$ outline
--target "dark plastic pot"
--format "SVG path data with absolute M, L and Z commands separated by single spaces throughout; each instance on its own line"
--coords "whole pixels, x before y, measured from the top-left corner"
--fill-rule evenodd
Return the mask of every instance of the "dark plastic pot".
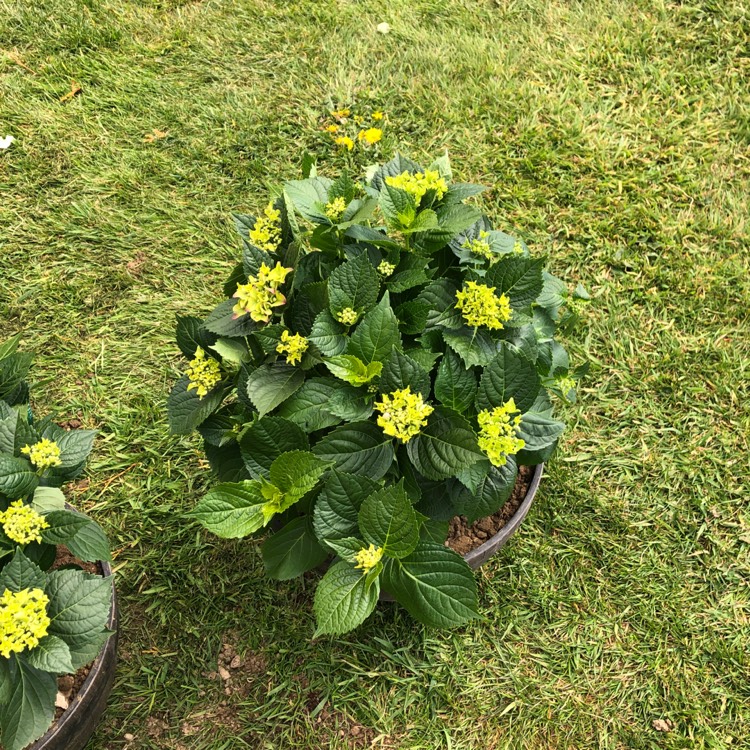
M 117 652 L 119 614 L 115 588 L 113 582 L 110 614 L 107 626 L 113 632 L 92 664 L 88 675 L 68 707 L 57 722 L 40 738 L 26 750 L 82 750 L 95 730 L 104 711 L 114 683 Z M 100 564 L 104 577 L 113 574 L 109 563 L 101 561 Z

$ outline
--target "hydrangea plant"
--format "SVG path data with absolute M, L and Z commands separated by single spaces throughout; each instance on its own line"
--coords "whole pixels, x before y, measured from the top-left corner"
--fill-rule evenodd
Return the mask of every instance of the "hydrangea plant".
M 19 750 L 44 734 L 54 718 L 58 675 L 74 673 L 94 659 L 111 633 L 107 629 L 112 593 L 111 579 L 87 573 L 77 568 L 50 569 L 55 561 L 58 545 L 63 544 L 79 559 L 90 562 L 110 559 L 109 545 L 101 528 L 89 518 L 66 508 L 61 486 L 81 473 L 93 445 L 94 430 L 65 430 L 46 418 L 34 421 L 27 403 L 29 392 L 26 376 L 32 359 L 28 354 L 17 352 L 18 336 L 0 346 L 0 533 L 0 744 L 6 750 Z
M 334 557 L 315 593 L 316 634 L 347 632 L 368 618 L 384 588 L 418 620 L 431 626 L 455 626 L 477 615 L 476 581 L 464 559 L 445 546 L 449 518 L 461 513 L 471 521 L 496 512 L 511 495 L 520 465 L 544 462 L 554 450 L 565 426 L 554 418 L 551 394 L 573 400 L 580 371 L 572 371 L 564 347 L 554 339 L 556 330 L 570 323 L 586 293 L 580 286 L 575 292 L 544 270 L 545 259 L 532 257 L 524 241 L 494 229 L 488 217 L 466 200 L 483 192 L 483 186 L 453 182 L 447 155 L 425 168 L 400 155 L 357 182 L 344 175 L 335 180 L 318 175 L 312 166 L 304 179 L 286 183 L 260 216 L 234 216 L 243 243 L 243 257 L 224 286 L 224 299 L 205 317 L 178 317 L 176 343 L 191 363 L 170 394 L 168 406 L 172 431 L 185 434 L 197 428 L 218 481 L 191 514 L 220 537 L 241 537 L 271 530 L 261 545 L 267 574 L 278 579 L 293 578 Z

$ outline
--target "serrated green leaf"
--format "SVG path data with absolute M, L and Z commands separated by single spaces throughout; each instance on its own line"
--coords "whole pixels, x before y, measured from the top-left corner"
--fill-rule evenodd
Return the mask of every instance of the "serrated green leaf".
M 351 422 L 367 420 L 372 415 L 374 408 L 374 397 L 364 389 L 349 385 L 342 384 L 340 389 L 334 393 L 328 405 L 329 411 L 346 422 Z M 380 365 L 380 363 L 371 363 L 370 368 L 374 365 Z
M 92 520 L 88 518 L 88 523 L 80 528 L 74 536 L 67 541 L 66 545 L 75 556 L 84 561 L 91 562 L 111 560 L 111 554 L 108 540 L 102 528 Z
M 328 310 L 323 310 L 315 319 L 310 334 L 307 338 L 310 343 L 317 348 L 320 353 L 327 357 L 332 357 L 343 353 L 346 349 L 347 343 L 347 339 L 344 334 L 346 330 L 344 326 L 336 321 Z
M 384 363 L 379 382 L 379 389 L 381 393 L 390 393 L 410 386 L 412 393 L 420 393 L 425 399 L 429 398 L 431 383 L 429 374 L 422 366 L 410 357 L 394 347 Z
M 537 299 L 543 288 L 542 270 L 546 261 L 545 257 L 533 259 L 515 255 L 508 255 L 501 258 L 487 272 L 486 281 L 487 285 L 496 287 L 496 294 L 506 294 L 510 301 L 510 305 L 513 310 L 521 310 L 528 307 Z
M 419 526 L 414 509 L 404 490 L 403 482 L 399 485 L 387 487 L 377 491 L 363 501 L 358 515 L 359 527 L 365 541 L 383 549 L 384 554 L 390 557 L 400 558 L 405 557 L 413 551 L 419 539 Z
M 498 352 L 497 343 L 486 329 L 464 327 L 454 330 L 447 330 L 442 334 L 447 345 L 462 358 L 466 367 L 478 366 L 485 367 L 494 359 Z
M 239 441 L 240 448 L 243 460 L 248 471 L 254 478 L 270 477 L 270 468 L 274 460 L 287 451 L 302 450 L 307 450 L 309 446 L 308 440 L 302 428 L 298 425 L 280 416 L 267 416 L 252 423 L 245 431 Z
M 326 545 L 329 547 L 343 560 L 350 563 L 355 563 L 357 554 L 363 549 L 367 547 L 362 540 L 355 537 L 347 537 L 338 539 L 326 539 Z
M 28 588 L 44 588 L 46 580 L 44 572 L 35 564 L 17 547 L 10 561 L 0 570 L 0 591 L 8 589 L 16 593 Z
M 540 388 L 540 380 L 534 364 L 512 347 L 503 343 L 497 355 L 483 371 L 476 399 L 476 409 L 480 411 L 502 406 L 510 399 L 514 400 L 516 407 L 521 413 L 528 411 L 534 403 Z
M 327 377 L 309 378 L 299 390 L 285 401 L 279 409 L 278 416 L 284 418 L 297 425 L 308 434 L 337 424 L 342 420 L 330 411 L 330 404 L 334 396 L 345 385 Z
M 330 224 L 329 220 L 325 213 L 325 207 L 328 201 L 328 196 L 332 183 L 330 179 L 315 176 L 304 180 L 287 181 L 284 186 L 284 191 L 293 204 L 296 210 L 306 219 L 315 223 Z
M 300 517 L 292 520 L 281 529 L 267 538 L 261 547 L 261 552 L 267 576 L 280 580 L 287 580 L 298 576 L 320 565 L 328 556 L 329 552 L 319 544 L 312 531 L 307 517 Z
M 407 443 L 407 454 L 418 471 L 428 479 L 438 480 L 452 477 L 484 457 L 477 444 L 477 438 L 468 421 L 455 411 L 442 407 L 436 407 L 434 411 L 428 418 L 428 423 L 421 432 Z
M 394 453 L 392 442 L 378 427 L 370 422 L 362 421 L 340 426 L 324 437 L 312 448 L 314 454 L 327 461 L 334 461 L 341 471 L 357 474 L 361 473 L 375 480 L 384 476 L 393 463 Z
M 32 504 L 33 508 L 39 513 L 57 510 L 63 510 L 65 507 L 65 497 L 63 493 L 59 488 L 53 487 L 37 487 L 34 492 Z
M 65 640 L 70 636 L 80 638 L 94 636 L 105 629 L 109 618 L 112 594 L 112 577 L 103 577 L 76 570 L 52 570 L 47 576 L 45 591 L 49 598 L 47 611 L 51 621 L 48 632 Z
M 56 510 L 46 514 L 44 519 L 50 528 L 43 529 L 41 533 L 43 539 L 46 543 L 53 544 L 64 544 L 77 533 L 79 529 L 91 522 L 88 518 L 82 514 L 66 510 Z
M 400 229 L 408 228 L 414 221 L 416 216 L 416 203 L 413 195 L 399 188 L 384 183 L 380 191 L 378 204 L 388 224 Z
M 92 449 L 94 440 L 97 433 L 97 430 L 88 430 L 76 429 L 63 432 L 56 441 L 60 451 L 60 455 L 61 467 L 66 468 L 75 467 L 86 461 Z
M 367 311 L 377 302 L 380 286 L 380 276 L 370 262 L 366 253 L 363 253 L 353 260 L 344 262 L 332 272 L 328 281 L 328 291 L 330 311 L 334 317 L 345 308 L 350 308 L 358 312 Z
M 235 340 L 227 338 L 220 338 L 209 348 L 219 355 L 220 359 L 225 363 L 236 366 L 251 359 L 251 355 L 246 344 L 240 340 Z
M 247 336 L 255 330 L 256 324 L 247 313 L 236 318 L 233 311 L 236 301 L 232 298 L 222 302 L 208 315 L 203 324 L 205 329 L 219 336 L 234 338 Z
M 71 657 L 70 649 L 65 641 L 57 636 L 49 634 L 40 639 L 39 643 L 25 655 L 26 660 L 29 665 L 37 669 L 55 674 L 70 674 L 75 672 Z
M 368 382 L 378 375 L 382 369 L 382 362 L 371 362 L 366 364 L 357 356 L 344 354 L 329 358 L 325 360 L 325 364 L 331 373 L 342 380 L 353 385 L 361 385 Z
M 459 626 L 478 616 L 476 585 L 472 571 L 462 557 L 441 544 L 422 541 L 408 558 L 397 560 L 389 560 L 385 567 L 383 575 L 383 585 L 414 618 L 428 626 L 445 628 Z
M 170 427 L 171 431 L 176 434 L 188 434 L 199 425 L 221 405 L 225 392 L 225 387 L 223 383 L 218 384 L 203 398 L 199 397 L 195 389 L 187 390 L 190 381 L 187 375 L 183 375 L 175 384 L 169 396 L 167 404 Z
M 477 380 L 473 370 L 467 369 L 462 360 L 453 350 L 448 349 L 442 359 L 438 368 L 435 384 L 435 396 L 445 406 L 459 413 L 463 413 L 473 404 L 477 390 Z
M 278 362 L 271 364 L 265 364 L 250 372 L 247 378 L 247 394 L 250 400 L 254 405 L 261 417 L 273 410 L 281 404 L 301 387 L 305 380 L 303 371 L 296 367 Z
M 368 588 L 364 575 L 350 564 L 342 561 L 333 565 L 322 578 L 316 590 L 314 605 L 317 626 L 314 637 L 324 634 L 338 635 L 352 630 L 362 623 L 369 616 L 376 606 L 379 595 L 379 585 L 377 581 Z
M 528 412 L 522 416 L 517 436 L 525 441 L 525 446 L 517 455 L 518 463 L 524 465 L 536 465 L 549 459 L 556 447 L 559 439 L 565 428 L 564 423 L 533 412 Z
M 393 348 L 401 348 L 401 339 L 398 326 L 398 321 L 390 305 L 389 294 L 386 292 L 380 302 L 369 312 L 365 316 L 355 329 L 351 337 L 348 348 L 348 353 L 357 357 L 367 364 L 377 361 L 382 362 L 389 356 Z
M 518 473 L 516 461 L 514 456 L 507 456 L 506 464 L 501 467 L 490 466 L 486 474 L 478 482 L 475 489 L 471 490 L 458 484 L 455 488 L 453 503 L 458 514 L 466 516 L 469 523 L 473 523 L 480 518 L 493 515 L 502 507 L 512 494 Z
M 315 533 L 319 540 L 340 539 L 354 535 L 358 529 L 358 514 L 363 501 L 379 488 L 379 483 L 365 476 L 343 472 L 334 469 L 330 472 L 323 488 L 316 501 L 313 513 Z
M 194 358 L 197 348 L 200 347 L 206 352 L 216 341 L 217 335 L 209 331 L 203 327 L 203 321 L 199 318 L 192 316 L 178 316 L 176 326 L 176 340 L 177 344 L 184 356 L 190 359 Z
M 0 455 L 0 494 L 14 500 L 28 495 L 35 489 L 38 483 L 38 477 L 27 459 L 4 455 Z
M 325 461 L 308 451 L 291 451 L 276 458 L 270 468 L 270 482 L 285 495 L 285 507 L 288 507 L 313 489 L 323 475 L 331 465 L 331 461 Z
M 0 706 L 0 728 L 2 732 L 2 743 L 5 750 L 21 750 L 44 734 L 52 722 L 54 716 L 57 681 L 55 675 L 39 670 L 19 660 L 15 660 L 12 679 L 12 688 L 8 702 Z
M 189 515 L 200 521 L 209 531 L 223 538 L 239 538 L 255 532 L 263 526 L 265 521 L 262 509 L 266 502 L 261 490 L 260 482 L 256 480 L 237 483 L 224 483 L 215 487 L 203 498 Z

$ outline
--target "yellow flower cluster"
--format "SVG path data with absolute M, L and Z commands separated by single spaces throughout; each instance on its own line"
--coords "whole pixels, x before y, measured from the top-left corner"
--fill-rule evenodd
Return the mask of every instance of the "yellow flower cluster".
M 371 146 L 379 142 L 382 138 L 383 133 L 382 129 L 372 127 L 365 130 L 361 130 L 358 134 L 358 140 L 363 142 L 369 146 Z
M 359 315 L 353 308 L 347 307 L 342 310 L 336 314 L 336 320 L 341 323 L 350 326 L 357 322 Z
M 215 359 L 207 356 L 205 352 L 201 347 L 197 347 L 194 358 L 190 363 L 186 371 L 189 381 L 186 391 L 195 390 L 200 400 L 222 380 L 219 362 Z
M 395 270 L 396 266 L 384 260 L 380 262 L 377 268 L 378 271 L 382 276 L 387 277 L 391 275 Z
M 6 536 L 13 541 L 21 545 L 42 541 L 41 531 L 50 527 L 43 516 L 19 499 L 11 504 L 7 510 L 0 512 L 0 523 Z
M 411 392 L 409 385 L 404 389 L 398 390 L 383 396 L 383 401 L 374 403 L 374 407 L 383 414 L 377 418 L 377 423 L 383 430 L 385 434 L 396 438 L 405 443 L 420 432 L 421 428 L 427 425 L 427 417 L 434 411 L 433 407 L 426 403 L 421 394 Z
M 428 191 L 434 191 L 437 199 L 440 200 L 444 196 L 448 189 L 446 182 L 439 174 L 438 170 L 425 170 L 424 174 L 420 172 L 413 174 L 406 171 L 396 176 L 389 176 L 385 178 L 386 184 L 405 191 L 413 196 L 418 206 L 422 198 Z
M 478 422 L 480 429 L 478 440 L 479 447 L 485 453 L 492 464 L 498 467 L 505 465 L 508 455 L 513 455 L 525 446 L 525 442 L 516 436 L 521 420 L 521 416 L 512 398 L 502 406 L 493 409 L 480 411 L 478 415 Z
M 309 345 L 308 341 L 304 336 L 297 334 L 291 334 L 286 329 L 282 334 L 280 343 L 276 346 L 276 351 L 282 354 L 286 354 L 286 362 L 291 365 L 301 361 L 302 355 L 307 349 Z
M 556 379 L 555 385 L 561 392 L 565 397 L 572 390 L 576 388 L 577 384 L 575 378 L 568 376 L 564 376 Z
M 346 208 L 347 203 L 344 197 L 340 196 L 326 204 L 325 211 L 326 217 L 335 223 L 340 219 Z
M 378 564 L 382 558 L 383 554 L 383 549 L 370 544 L 368 548 L 364 548 L 357 552 L 355 556 L 357 563 L 354 568 L 361 568 L 365 574 Z
M 354 149 L 356 140 L 366 147 L 373 146 L 382 140 L 383 134 L 382 123 L 385 115 L 380 111 L 373 111 L 369 118 L 379 126 L 363 127 L 367 118 L 358 114 L 352 115 L 351 108 L 342 108 L 330 112 L 330 116 L 336 121 L 325 126 L 323 130 L 333 136 L 335 144 L 350 151 Z M 353 122 L 354 128 L 349 124 Z
M 38 442 L 32 445 L 27 445 L 21 449 L 21 453 L 27 455 L 36 468 L 43 471 L 49 468 L 60 466 L 62 462 L 60 457 L 61 453 L 59 446 L 55 442 L 45 438 Z
M 489 236 L 489 232 L 481 231 L 479 237 L 471 240 L 467 240 L 462 244 L 462 248 L 466 249 L 472 252 L 472 253 L 490 261 L 491 264 L 497 260 L 497 256 L 492 250 L 489 243 L 486 238 Z
M 273 269 L 269 268 L 266 264 L 262 264 L 257 276 L 249 276 L 248 283 L 239 285 L 234 295 L 238 300 L 233 309 L 235 319 L 245 314 L 249 313 L 252 320 L 258 322 L 268 322 L 272 314 L 272 308 L 286 304 L 286 297 L 277 290 L 283 284 L 287 275 L 291 272 L 292 268 L 284 268 L 278 261 Z
M 270 253 L 275 252 L 278 248 L 281 241 L 281 212 L 273 208 L 273 204 L 270 202 L 264 211 L 264 216 L 258 217 L 253 228 L 249 233 L 250 241 L 257 247 Z
M 46 609 L 50 601 L 40 588 L 26 589 L 16 593 L 6 589 L 0 599 L 0 655 L 5 658 L 9 658 L 11 653 L 19 653 L 26 649 L 32 649 L 38 645 L 40 639 L 47 635 L 48 629 L 51 622 Z
M 491 329 L 504 329 L 503 323 L 509 320 L 512 315 L 508 297 L 503 294 L 499 297 L 494 294 L 496 288 L 470 281 L 464 283 L 464 288 L 456 293 L 457 300 L 456 309 L 460 310 L 468 325 L 474 327 L 485 326 Z

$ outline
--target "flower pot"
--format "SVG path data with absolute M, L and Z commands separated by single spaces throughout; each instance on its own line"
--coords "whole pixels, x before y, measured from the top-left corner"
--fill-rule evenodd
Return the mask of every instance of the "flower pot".
M 113 582 L 110 614 L 107 626 L 113 632 L 91 665 L 89 672 L 77 693 L 72 698 L 69 706 L 43 736 L 31 745 L 27 750 L 82 750 L 95 730 L 104 711 L 114 683 L 117 652 L 119 614 L 115 588 Z M 111 564 L 103 561 L 99 562 L 104 577 L 112 574 Z M 69 510 L 76 510 L 72 506 L 66 505 Z

